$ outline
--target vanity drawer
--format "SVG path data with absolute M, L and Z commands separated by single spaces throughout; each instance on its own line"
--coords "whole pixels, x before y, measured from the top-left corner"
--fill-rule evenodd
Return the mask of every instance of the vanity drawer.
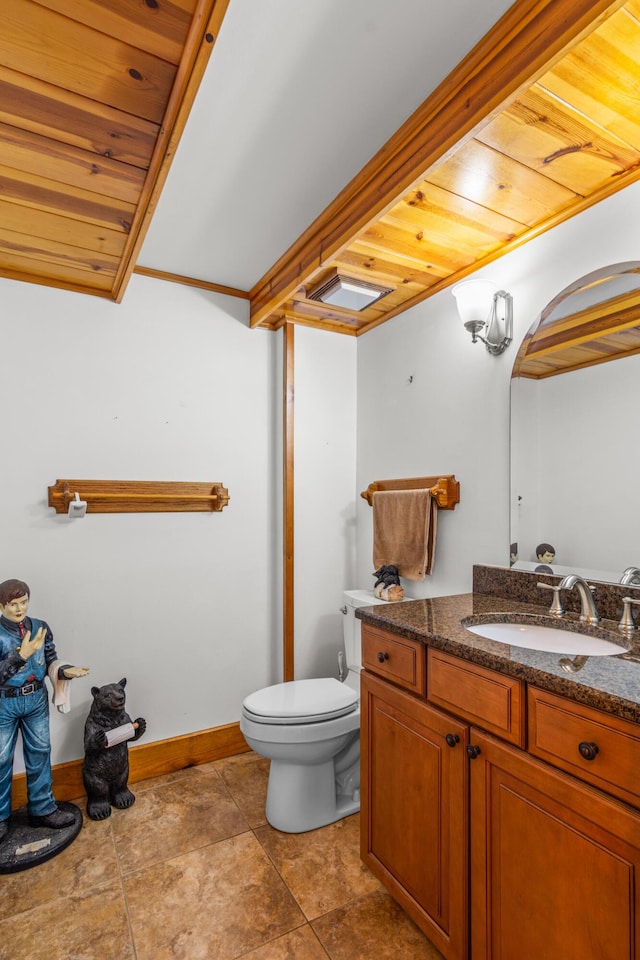
M 429 701 L 517 746 L 523 747 L 525 742 L 525 697 L 524 684 L 520 681 L 463 659 L 449 655 L 433 648 L 428 648 L 427 695 Z
M 424 644 L 374 628 L 363 622 L 362 629 L 362 663 L 366 669 L 424 697 L 426 690 L 426 649 Z
M 529 725 L 529 752 L 534 755 L 635 806 L 640 808 L 640 725 L 613 716 L 548 692 L 530 686 L 528 690 Z

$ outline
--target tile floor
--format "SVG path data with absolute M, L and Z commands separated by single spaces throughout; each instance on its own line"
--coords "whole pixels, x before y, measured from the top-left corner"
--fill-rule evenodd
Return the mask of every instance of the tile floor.
M 0 876 L 0 960 L 274 960 L 443 960 L 440 955 L 359 859 L 359 814 L 303 835 L 282 834 L 269 827 L 263 815 L 269 763 L 251 752 L 132 785 L 137 798 L 134 806 L 98 823 L 86 818 L 77 840 L 57 857 L 28 871 Z

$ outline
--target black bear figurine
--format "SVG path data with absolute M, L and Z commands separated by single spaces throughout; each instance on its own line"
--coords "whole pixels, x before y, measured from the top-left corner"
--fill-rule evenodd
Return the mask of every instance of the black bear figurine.
M 102 820 L 111 816 L 111 806 L 121 809 L 129 808 L 135 801 L 135 796 L 128 788 L 129 764 L 127 739 L 138 740 L 146 731 L 146 722 L 142 717 L 132 722 L 125 709 L 125 695 L 126 677 L 117 682 L 98 687 L 92 687 L 93 702 L 85 724 L 84 747 L 83 780 L 87 797 L 87 815 L 93 820 Z

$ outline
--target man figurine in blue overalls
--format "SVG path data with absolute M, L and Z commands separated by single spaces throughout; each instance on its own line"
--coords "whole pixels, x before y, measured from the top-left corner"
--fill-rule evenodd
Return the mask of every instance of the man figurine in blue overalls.
M 18 731 L 22 734 L 24 760 L 27 780 L 27 811 L 30 825 L 58 829 L 70 826 L 74 821 L 74 814 L 58 808 L 52 792 L 48 698 L 44 680 L 47 673 L 56 691 L 56 705 L 64 712 L 69 709 L 66 697 L 66 681 L 89 674 L 88 668 L 61 664 L 58 660 L 51 631 L 46 622 L 26 617 L 31 591 L 24 581 L 12 579 L 0 583 L 0 728 L 0 842 L 8 835 L 11 810 L 11 793 L 14 755 Z

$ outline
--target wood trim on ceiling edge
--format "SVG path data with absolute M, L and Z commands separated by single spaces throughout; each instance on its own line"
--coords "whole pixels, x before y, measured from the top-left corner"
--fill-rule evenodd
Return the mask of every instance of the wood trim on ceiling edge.
M 117 302 L 121 302 L 166 180 L 177 148 L 215 43 L 230 0 L 199 0 L 195 12 L 158 137 L 152 155 L 140 201 L 137 206 L 123 256 L 113 286 L 113 297 Z
M 105 299 L 113 300 L 112 292 L 108 289 L 99 289 L 95 287 L 86 287 L 78 283 L 70 283 L 59 279 L 41 275 L 23 272 L 13 269 L 0 267 L 0 278 L 3 279 L 33 284 L 80 294 L 95 296 Z
M 158 270 L 153 268 L 135 265 L 133 273 L 139 275 L 168 282 L 173 282 L 206 290 L 212 292 L 249 300 L 249 292 L 240 289 L 228 286 L 187 276 L 175 274 L 165 271 Z
M 135 744 L 129 748 L 130 783 L 168 774 L 182 769 L 248 752 L 249 748 L 237 722 L 156 742 Z M 71 801 L 83 798 L 85 793 L 82 777 L 83 760 L 80 759 L 53 766 L 53 792 L 58 801 Z M 12 808 L 17 809 L 26 804 L 26 774 L 19 774 L 13 777 L 12 790 Z

